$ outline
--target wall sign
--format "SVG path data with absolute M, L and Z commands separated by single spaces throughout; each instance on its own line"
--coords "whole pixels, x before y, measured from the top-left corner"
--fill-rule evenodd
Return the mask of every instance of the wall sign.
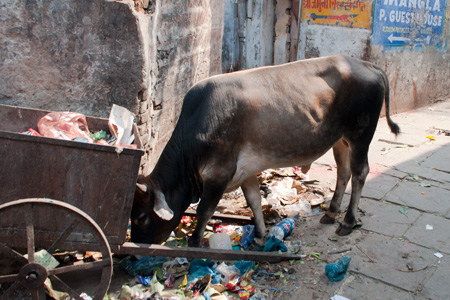
M 304 0 L 302 10 L 302 22 L 308 21 L 309 23 L 318 24 L 342 26 L 347 27 L 370 28 L 372 19 L 372 0 L 359 0 L 355 1 L 349 0 Z
M 446 0 L 376 0 L 375 7 L 372 40 L 373 44 L 388 46 L 399 46 L 420 44 L 438 46 L 441 42 L 445 18 Z

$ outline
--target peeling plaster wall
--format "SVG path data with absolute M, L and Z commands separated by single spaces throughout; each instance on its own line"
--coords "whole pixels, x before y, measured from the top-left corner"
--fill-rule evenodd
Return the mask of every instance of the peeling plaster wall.
M 226 0 L 224 4 L 224 25 L 222 45 L 222 71 L 226 73 L 241 69 L 240 68 L 239 55 L 239 28 L 238 7 L 238 3 L 234 0 Z
M 273 65 L 273 47 L 274 31 L 273 27 L 275 15 L 274 16 L 275 4 L 273 0 L 264 1 L 252 0 L 248 0 L 246 10 L 245 45 L 244 54 L 246 58 L 245 63 L 242 67 L 242 69 L 247 69 L 267 65 Z
M 391 92 L 391 108 L 394 113 L 402 112 L 429 105 L 438 101 L 450 100 L 450 50 L 439 51 L 432 47 L 428 48 L 423 52 L 403 51 L 385 51 L 380 47 L 372 47 L 370 60 L 383 68 L 387 74 L 390 82 Z
M 275 65 L 289 62 L 290 56 L 291 34 L 290 36 L 291 19 L 292 19 L 290 11 L 292 5 L 291 0 L 278 0 L 275 8 L 276 20 L 274 28 L 275 32 L 274 49 L 274 63 Z
M 367 50 L 368 43 L 370 39 L 371 31 L 366 29 L 352 28 L 337 27 L 318 25 L 301 24 L 300 29 L 300 34 L 297 59 L 303 59 L 336 54 L 343 54 L 359 58 L 365 57 Z

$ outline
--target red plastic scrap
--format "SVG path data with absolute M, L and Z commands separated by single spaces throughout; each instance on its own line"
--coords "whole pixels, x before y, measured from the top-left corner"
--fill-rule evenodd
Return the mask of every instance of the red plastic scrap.
M 93 141 L 90 135 L 88 127 L 85 116 L 83 114 L 74 112 L 51 112 L 46 115 L 40 119 L 37 125 L 40 134 L 46 137 L 62 139 L 67 140 L 73 140 L 79 138 L 86 139 L 86 141 L 92 143 Z

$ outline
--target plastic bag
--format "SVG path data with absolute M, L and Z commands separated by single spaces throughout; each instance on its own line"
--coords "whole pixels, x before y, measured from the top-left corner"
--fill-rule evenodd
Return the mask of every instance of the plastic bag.
M 40 119 L 37 125 L 39 132 L 42 136 L 67 140 L 72 140 L 79 139 L 86 142 L 92 143 L 93 141 L 90 135 L 88 127 L 85 116 L 83 114 L 74 112 L 51 112 L 46 115 Z
M 325 268 L 325 272 L 329 280 L 335 282 L 333 281 L 338 281 L 343 280 L 345 276 L 349 267 L 350 261 L 351 261 L 351 257 L 347 256 L 342 257 L 338 262 L 332 263 L 327 264 Z
M 240 275 L 240 271 L 238 267 L 233 265 L 234 266 L 229 266 L 223 262 L 221 264 L 216 267 L 216 270 L 224 276 L 223 281 L 224 284 L 228 283 L 231 279 L 235 277 Z
M 255 236 L 255 226 L 253 225 L 245 225 L 243 228 L 243 234 L 239 242 L 239 245 L 243 247 L 243 248 L 247 250 L 249 246 L 253 241 Z
M 126 108 L 113 104 L 110 114 L 108 124 L 111 132 L 117 139 L 117 145 L 125 146 L 130 145 L 134 141 L 135 137 L 133 133 L 133 129 L 134 115 L 129 111 Z
M 277 251 L 287 252 L 287 248 L 282 241 L 278 240 L 276 237 L 272 236 L 267 240 L 265 245 L 259 248 L 258 251 L 270 252 Z
M 255 266 L 255 263 L 252 261 L 238 260 L 240 261 L 235 261 L 233 264 L 233 266 L 237 267 L 239 269 L 241 277 L 245 272 L 246 272 Z
M 129 274 L 133 276 L 153 276 L 153 272 L 155 268 L 161 268 L 163 264 L 168 259 L 165 257 L 154 257 L 146 256 L 148 257 L 143 257 L 137 260 L 133 260 L 131 256 L 124 258 L 120 263 L 121 267 Z
M 199 280 L 203 278 L 208 274 L 211 276 L 211 282 L 212 284 L 216 284 L 220 283 L 220 280 L 221 276 L 214 270 L 208 267 L 204 266 L 204 267 L 197 268 L 195 272 L 191 273 L 187 276 L 187 288 L 190 289 Z

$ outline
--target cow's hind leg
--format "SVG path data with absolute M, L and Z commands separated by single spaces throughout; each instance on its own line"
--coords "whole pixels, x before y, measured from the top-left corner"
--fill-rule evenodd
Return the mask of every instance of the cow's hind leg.
M 343 140 L 341 140 L 333 146 L 333 152 L 336 163 L 337 169 L 337 174 L 336 187 L 331 201 L 330 206 L 326 214 L 321 218 L 320 222 L 323 224 L 331 224 L 335 223 L 336 216 L 339 212 L 344 193 L 351 176 L 350 164 L 349 157 L 349 149 L 348 144 Z
M 207 223 L 214 213 L 217 206 L 224 192 L 226 187 L 226 183 L 221 183 L 214 180 L 209 179 L 204 181 L 203 188 L 203 192 L 201 196 L 201 200 L 197 208 L 197 213 L 198 221 L 194 231 L 192 235 L 189 239 L 188 244 L 191 247 L 200 247 L 203 237 L 203 236 Z
M 359 203 L 363 187 L 364 187 L 365 181 L 369 172 L 368 156 L 368 144 L 366 145 L 352 145 L 350 155 L 350 164 L 352 176 L 352 189 L 350 203 L 343 221 L 335 232 L 339 235 L 346 235 L 351 233 L 354 225 L 356 222 L 356 216 Z
M 245 181 L 241 186 L 248 205 L 249 205 L 253 212 L 255 225 L 255 242 L 258 244 L 262 244 L 264 243 L 263 239 L 266 233 L 266 230 L 262 211 L 261 202 L 261 198 L 259 186 L 256 176 L 252 176 Z

